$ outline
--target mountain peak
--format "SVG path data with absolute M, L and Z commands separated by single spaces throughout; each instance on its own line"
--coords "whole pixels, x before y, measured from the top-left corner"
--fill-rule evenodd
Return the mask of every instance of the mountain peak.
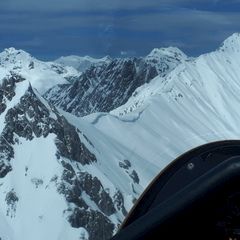
M 16 52 L 18 50 L 13 47 L 9 47 L 11 48 L 6 48 L 5 47 L 4 52 L 12 53 L 10 52 Z
M 234 33 L 223 42 L 221 48 L 220 46 L 220 50 L 225 51 L 235 52 L 239 52 L 240 50 L 240 33 Z
M 188 60 L 188 57 L 179 49 L 175 47 L 170 47 L 166 48 L 154 48 L 145 58 L 146 62 L 157 68 L 157 71 L 160 76 L 163 77 L 165 76 L 180 64 Z
M 27 55 L 30 56 L 30 54 L 23 50 L 14 48 L 15 47 L 11 47 L 9 48 L 5 48 L 3 52 L 1 54 L 15 55 L 19 55 L 19 54 L 23 55 Z
M 150 52 L 151 53 L 147 55 L 147 58 L 154 57 L 166 56 L 173 57 L 178 57 L 176 56 L 183 58 L 187 58 L 187 57 L 179 48 L 175 47 L 169 47 L 165 48 L 155 48 Z
M 101 58 L 94 58 L 90 56 L 83 56 L 85 57 L 75 55 L 71 55 L 69 56 L 63 56 L 55 60 L 55 62 L 65 66 L 70 66 L 76 69 L 81 72 L 83 72 L 91 66 L 96 64 L 100 64 L 111 61 L 111 58 L 108 56 Z
M 72 79 L 79 76 L 79 74 L 76 70 L 69 68 L 62 67 L 50 62 L 43 62 L 33 57 L 28 53 L 23 50 L 19 50 L 12 47 L 11 48 L 7 48 L 3 50 L 0 54 L 0 78 L 4 78 L 9 72 L 13 71 L 21 75 L 25 78 L 32 84 L 33 88 L 36 88 L 41 94 L 45 92 L 52 87 L 57 84 L 63 84 L 67 83 Z
M 28 61 L 28 62 L 31 61 L 32 57 L 31 55 L 23 50 L 19 50 L 14 48 L 15 47 L 12 47 L 4 49 L 4 51 L 0 53 L 0 64 L 16 64 L 17 62 Z

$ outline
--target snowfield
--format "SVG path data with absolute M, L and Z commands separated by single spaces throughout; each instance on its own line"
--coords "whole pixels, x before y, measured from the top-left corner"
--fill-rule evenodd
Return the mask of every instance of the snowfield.
M 181 64 L 164 78 L 158 76 L 149 83 L 138 88 L 126 104 L 114 110 L 110 113 L 98 113 L 89 115 L 84 118 L 105 134 L 114 139 L 144 159 L 157 166 L 157 172 L 179 155 L 192 148 L 211 141 L 215 141 L 227 139 L 238 139 L 240 135 L 239 123 L 240 113 L 238 110 L 240 106 L 240 77 L 239 73 L 240 65 L 240 34 L 235 34 L 223 43 L 222 47 L 214 52 L 202 55 L 195 59 Z

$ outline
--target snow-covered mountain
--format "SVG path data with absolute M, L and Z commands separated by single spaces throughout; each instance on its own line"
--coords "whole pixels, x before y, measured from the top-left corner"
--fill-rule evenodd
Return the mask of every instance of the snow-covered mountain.
M 103 64 L 108 63 L 111 61 L 111 58 L 108 56 L 102 58 L 96 59 L 98 58 L 93 58 L 89 56 L 84 56 L 84 57 L 72 55 L 70 56 L 63 56 L 59 58 L 54 61 L 56 63 L 58 63 L 64 66 L 68 66 L 73 67 L 79 71 L 82 72 L 86 71 L 87 69 L 93 65 L 99 65 Z
M 0 146 L 1 150 L 0 161 L 0 219 L 2 228 L 0 238 L 7 240 L 54 239 L 58 240 L 65 239 L 107 239 L 111 237 L 135 201 L 158 170 L 155 164 L 144 159 L 133 150 L 96 128 L 93 124 L 56 109 L 41 97 L 51 87 L 58 84 L 71 85 L 72 77 L 80 78 L 79 72 L 70 67 L 65 67 L 56 63 L 39 61 L 24 51 L 11 48 L 0 53 Z M 157 75 L 157 70 L 151 65 L 140 59 L 116 59 L 110 63 L 105 63 L 91 68 L 82 75 L 91 78 L 91 74 L 94 74 L 101 84 L 108 73 L 113 81 L 115 76 L 120 82 L 122 76 L 125 84 L 121 83 L 117 93 L 113 92 L 117 96 L 125 93 L 131 86 L 130 79 L 136 79 L 140 83 L 131 90 L 150 80 Z M 117 87 L 108 89 L 114 91 Z M 104 88 L 108 87 L 106 81 Z M 127 74 L 131 74 L 129 80 Z M 82 82 L 78 80 L 74 84 Z M 32 229 L 28 231 L 31 224 Z
M 50 62 L 46 62 L 40 61 L 33 57 L 28 53 L 22 50 L 18 50 L 14 48 L 9 48 L 4 50 L 4 51 L 0 53 L 0 77 L 3 78 L 9 71 L 13 71 L 16 73 L 18 73 L 31 81 L 32 86 L 38 89 L 41 94 L 45 93 L 48 89 L 58 84 L 70 83 L 68 81 L 72 81 L 80 76 L 80 73 L 75 69 L 71 67 L 65 67 L 56 63 Z
M 164 78 L 158 76 L 148 84 L 143 85 L 134 92 L 133 96 L 129 99 L 127 103 L 119 108 L 114 110 L 114 114 L 121 115 L 147 105 L 149 100 L 157 96 L 161 98 L 164 96 L 173 99 L 179 104 L 179 102 L 185 101 L 185 98 L 189 99 L 191 97 L 195 104 L 202 107 L 207 112 L 206 106 L 212 107 L 212 111 L 218 111 L 218 114 L 222 114 L 226 115 L 226 111 L 231 116 L 235 115 L 227 109 L 223 113 L 224 107 L 228 107 L 227 103 L 228 101 L 230 106 L 237 106 L 238 100 L 237 92 L 239 87 L 240 45 L 240 36 L 237 32 L 225 40 L 220 48 L 213 52 L 199 56 L 199 57 L 190 61 L 186 61 L 173 70 L 169 75 Z M 201 103 L 197 101 L 197 97 L 201 99 Z M 232 104 L 234 100 L 237 104 Z M 204 102 L 206 104 L 202 106 Z
M 181 64 L 164 78 L 158 76 L 149 83 L 145 84 L 136 90 L 133 95 L 126 104 L 114 110 L 109 114 L 95 113 L 84 118 L 90 122 L 99 130 L 117 140 L 128 148 L 133 149 L 142 157 L 155 164 L 160 168 L 180 154 L 192 148 L 210 141 L 226 139 L 240 139 L 240 133 L 239 123 L 240 119 L 240 94 L 240 34 L 234 34 L 226 40 L 218 50 L 207 54 L 202 55 L 195 59 Z
M 145 61 L 155 67 L 156 67 L 159 76 L 164 77 L 174 69 L 180 64 L 185 62 L 186 61 L 190 60 L 181 50 L 175 47 L 170 47 L 166 48 L 156 48 L 151 51 L 145 58 Z
M 97 130 L 94 126 L 65 113 L 66 117 L 43 99 L 35 88 L 31 86 L 31 81 L 17 73 L 10 71 L 0 81 L 0 213 L 0 238 L 6 240 L 43 240 L 62 240 L 67 239 L 72 240 L 83 239 L 96 240 L 109 239 L 122 221 L 132 205 L 154 173 L 154 165 L 150 165 L 143 171 L 140 166 L 148 165 L 146 161 L 136 154 L 131 152 L 123 146 Z M 91 141 L 87 136 L 91 137 Z
M 206 142 L 225 139 L 239 139 L 240 101 L 240 34 L 233 34 L 218 50 L 191 60 L 174 48 L 164 49 L 156 49 L 145 58 L 115 59 L 108 63 L 91 67 L 71 83 L 49 63 L 39 63 L 42 68 L 38 66 L 38 60 L 34 60 L 34 72 L 29 67 L 30 60 L 23 60 L 22 53 L 14 54 L 14 59 L 21 55 L 21 60 L 9 60 L 11 57 L 0 57 L 0 183 L 0 237 L 5 240 L 43 240 L 109 239 L 142 191 L 158 172 L 177 156 L 190 149 Z M 94 113 L 82 118 L 77 117 L 81 111 L 87 115 L 87 110 Z M 55 76 L 55 81 L 49 83 L 47 71 Z M 169 68 L 161 67 L 160 61 L 169 63 Z M 39 92 L 58 107 L 56 108 L 41 96 Z M 81 103 L 88 100 L 92 103 L 91 107 Z M 77 103 L 86 108 L 78 109 Z M 36 80 L 35 73 L 42 76 Z M 61 105 L 65 100 L 68 105 Z M 66 67 L 57 64 L 61 69 Z M 125 98 L 122 103 L 119 98 Z
M 108 112 L 126 103 L 136 89 L 144 84 L 149 82 L 158 75 L 163 76 L 167 75 L 171 71 L 178 65 L 183 62 L 188 60 L 187 56 L 178 49 L 176 48 L 169 48 L 165 49 L 154 49 L 149 55 L 144 58 L 134 58 L 116 59 L 101 65 L 93 66 L 84 72 L 79 79 L 72 83 L 59 85 L 54 87 L 45 94 L 45 98 L 52 103 L 66 111 L 78 116 L 82 116 L 97 112 Z

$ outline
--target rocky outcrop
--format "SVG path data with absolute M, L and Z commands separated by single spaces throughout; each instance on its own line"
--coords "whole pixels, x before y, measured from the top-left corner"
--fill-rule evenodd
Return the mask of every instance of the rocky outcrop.
M 124 170 L 133 181 L 133 183 L 139 184 L 140 180 L 138 175 L 136 171 L 137 170 L 132 169 L 132 165 L 129 160 L 125 159 L 123 162 L 119 162 L 119 167 L 123 169 L 124 169 Z
M 6 194 L 5 200 L 7 205 L 8 205 L 7 216 L 14 217 L 16 211 L 17 205 L 17 203 L 19 199 L 14 190 L 13 188 L 11 191 Z
M 101 212 L 95 211 L 94 211 L 90 209 L 87 211 L 84 209 L 76 208 L 72 210 L 71 209 L 72 214 L 69 218 L 69 220 L 73 227 L 79 228 L 77 227 L 85 226 L 85 229 L 91 233 L 89 239 L 96 240 L 110 239 L 112 236 L 114 228 L 114 224 L 110 223 L 112 222 L 106 218 Z
M 152 64 L 148 64 L 143 58 L 130 58 L 128 59 L 116 59 L 100 66 L 93 66 L 84 72 L 78 80 L 76 80 L 71 84 L 65 84 L 56 86 L 49 90 L 44 96 L 50 102 L 64 110 L 79 116 L 83 116 L 95 112 L 108 112 L 120 106 L 125 103 L 136 89 L 145 83 L 147 83 L 157 75 L 157 69 Z
M 188 58 L 182 51 L 177 48 L 169 47 L 171 48 L 165 48 L 153 49 L 150 54 L 143 58 L 131 58 L 107 60 L 106 62 L 101 64 L 91 65 L 83 72 L 80 78 L 69 84 L 64 84 L 55 86 L 46 93 L 45 93 L 44 97 L 57 106 L 68 112 L 72 113 L 77 116 L 83 116 L 97 112 L 109 112 L 126 103 L 138 87 L 150 82 L 152 79 L 158 75 L 164 77 L 168 74 L 180 64 L 188 60 Z
M 0 137 L 0 178 L 4 178 L 12 169 L 12 162 L 15 156 L 14 146 L 20 144 L 22 139 L 30 141 L 36 138 L 47 138 L 50 134 L 55 136 L 56 154 L 56 160 L 62 165 L 62 175 L 53 177 L 52 182 L 56 183 L 57 191 L 65 197 L 68 207 L 65 211 L 67 214 L 67 218 L 72 227 L 86 229 L 89 234 L 89 240 L 100 240 L 107 239 L 111 237 L 116 226 L 111 221 L 109 217 L 117 212 L 113 201 L 110 195 L 104 188 L 100 180 L 82 169 L 85 165 L 89 165 L 97 161 L 95 155 L 89 151 L 87 147 L 81 142 L 80 135 L 87 141 L 86 136 L 81 135 L 81 132 L 69 123 L 54 107 L 49 105 L 29 84 L 23 92 L 21 96 L 16 95 L 16 89 L 18 84 L 27 80 L 16 74 L 12 73 L 1 81 L 0 90 L 1 109 L 0 116 L 3 121 L 4 118 L 4 125 Z M 13 190 L 6 194 L 6 202 L 9 207 L 7 214 L 13 218 L 17 209 L 17 203 L 19 198 Z M 30 180 L 37 190 L 45 183 L 42 179 L 34 177 Z M 28 173 L 28 168 L 25 166 L 25 177 Z M 95 208 L 88 203 L 90 202 L 94 203 Z M 15 102 L 12 104 L 8 103 Z
M 65 211 L 68 217 L 71 226 L 76 228 L 83 227 L 88 231 L 89 235 L 89 240 L 95 240 L 109 239 L 113 234 L 113 232 L 116 226 L 112 223 L 108 217 L 113 214 L 117 211 L 112 200 L 110 196 L 104 189 L 99 179 L 86 172 L 78 172 L 72 167 L 70 163 L 63 162 L 62 164 L 65 168 L 61 179 L 61 183 L 58 185 L 58 189 L 59 193 L 64 194 L 68 202 L 71 204 L 67 210 Z M 86 204 L 86 200 L 92 202 L 92 204 L 97 206 L 99 210 L 94 210 L 90 207 L 94 207 Z
M 11 128 L 11 124 L 10 123 L 9 127 L 5 127 L 2 132 L 0 136 L 0 178 L 2 178 L 6 176 L 8 172 L 12 170 L 12 168 L 10 164 L 10 160 L 14 157 L 14 151 L 12 145 L 16 141 L 18 140 L 14 139 L 13 132 Z M 15 91 L 16 83 L 24 81 L 25 79 L 11 72 L 11 76 L 3 79 L 1 84 L 0 87 L 0 115 L 4 113 L 4 112 L 7 108 L 7 101 L 11 101 L 15 95 Z M 6 120 L 7 122 L 8 118 L 6 115 Z

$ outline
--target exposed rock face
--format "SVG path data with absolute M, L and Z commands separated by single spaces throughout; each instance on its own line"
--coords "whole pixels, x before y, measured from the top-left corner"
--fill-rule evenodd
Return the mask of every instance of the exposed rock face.
M 15 139 L 13 139 L 13 132 L 11 128 L 11 122 L 9 126 L 4 128 L 0 136 L 0 178 L 2 178 L 6 176 L 8 172 L 12 169 L 10 164 L 10 160 L 14 157 L 14 151 L 12 145 L 13 144 L 14 144 Z M 16 83 L 20 82 L 25 80 L 25 79 L 12 73 L 11 77 L 3 79 L 1 84 L 0 87 L 0 102 L 1 100 L 0 107 L 0 114 L 4 113 L 7 107 L 7 101 L 11 101 L 12 99 L 15 95 L 15 89 Z M 6 115 L 6 122 L 8 119 L 9 114 L 7 117 Z M 16 130 L 18 131 L 17 127 Z
M 62 117 L 59 114 L 55 113 L 55 119 L 50 116 L 51 111 L 57 111 L 54 109 L 49 109 L 38 99 L 30 86 L 29 87 L 25 94 L 20 98 L 20 102 L 12 108 L 8 110 L 5 116 L 6 125 L 0 137 L 1 149 L 1 153 L 8 152 L 7 158 L 5 159 L 9 160 L 14 157 L 13 151 L 11 145 L 15 143 L 18 137 L 22 137 L 30 140 L 36 137 L 47 137 L 51 133 L 56 134 L 56 143 L 60 156 L 68 158 L 77 161 L 83 164 L 87 164 L 96 160 L 95 156 L 91 154 L 81 142 L 76 129 L 72 126 Z M 1 89 L 4 94 L 0 98 L 5 98 L 11 101 L 11 100 L 15 94 L 15 86 L 17 82 L 24 81 L 24 79 L 13 74 L 9 79 L 4 79 Z M 5 165 L 5 169 L 3 166 L 0 170 L 1 174 L 6 173 L 6 169 L 11 169 Z M 4 105 L 4 100 L 1 101 Z
M 84 209 L 79 208 L 75 208 L 72 215 L 70 216 L 69 220 L 71 223 L 73 227 L 77 227 L 77 228 L 84 225 L 87 230 L 90 229 L 91 231 L 91 238 L 89 238 L 93 240 L 98 239 L 106 239 L 106 240 L 111 238 L 114 229 L 114 225 L 102 214 L 99 212 L 94 211 L 90 209 L 87 211 Z
M 146 63 L 145 59 L 131 58 L 129 59 L 116 59 L 100 66 L 93 66 L 84 72 L 79 79 L 70 84 L 59 85 L 51 89 L 44 95 L 47 99 L 49 101 L 59 107 L 78 116 L 82 116 L 96 112 L 108 112 L 120 106 L 126 102 L 135 90 L 137 88 L 153 79 L 158 73 L 156 68 L 151 64 Z
M 121 192 L 119 191 L 118 190 L 114 196 L 114 202 L 116 209 L 117 209 L 122 212 L 125 217 L 127 214 L 127 210 L 125 209 L 124 202 L 124 198 Z
M 6 196 L 5 200 L 8 206 L 7 215 L 11 217 L 12 218 L 14 217 L 16 210 L 17 203 L 19 199 L 14 190 L 12 189 L 11 191 L 6 194 Z
M 73 126 L 52 106 L 48 105 L 30 85 L 26 84 L 21 97 L 16 89 L 18 84 L 26 83 L 26 79 L 16 74 L 12 73 L 1 81 L 0 90 L 1 109 L 0 116 L 4 121 L 4 125 L 0 137 L 0 178 L 6 177 L 9 172 L 13 171 L 12 163 L 15 159 L 15 146 L 21 144 L 22 139 L 29 141 L 39 138 L 48 138 L 49 135 L 55 135 L 56 159 L 60 164 L 62 168 L 62 174 L 51 179 L 55 184 L 58 192 L 66 198 L 66 204 L 65 215 L 73 228 L 83 228 L 88 231 L 90 240 L 99 240 L 108 239 L 112 236 L 113 232 L 116 227 L 111 221 L 109 217 L 124 208 L 124 198 L 116 197 L 114 201 L 109 194 L 104 188 L 100 180 L 83 169 L 84 165 L 89 165 L 97 161 L 95 155 L 90 152 L 80 139 L 80 135 L 87 140 L 85 135 L 81 135 L 80 131 Z M 6 194 L 6 202 L 9 207 L 7 213 L 9 216 L 14 217 L 17 210 L 18 201 L 21 196 L 18 196 L 13 188 L 11 191 Z M 45 183 L 41 178 L 34 177 L 30 180 L 37 190 Z M 25 176 L 28 176 L 28 167 L 25 167 Z M 116 205 L 116 199 L 120 199 Z
M 125 159 L 123 162 L 119 162 L 119 167 L 123 168 L 124 169 L 129 169 L 131 166 L 131 164 L 129 160 Z
M 171 47 L 167 48 L 153 49 L 150 54 L 143 58 L 132 58 L 107 60 L 101 64 L 92 65 L 84 71 L 80 78 L 75 80 L 73 83 L 55 86 L 47 92 L 44 96 L 52 103 L 66 111 L 72 113 L 77 116 L 82 116 L 97 112 L 108 112 L 126 103 L 136 89 L 146 83 L 149 83 L 152 79 L 158 75 L 164 77 L 180 64 L 188 60 L 188 58 L 181 50 Z
M 104 189 L 100 181 L 96 178 L 85 172 L 78 172 L 76 173 L 70 164 L 64 162 L 63 164 L 65 167 L 64 172 L 62 176 L 62 183 L 59 185 L 58 190 L 61 193 L 65 195 L 68 202 L 73 204 L 75 204 L 65 211 L 68 213 L 68 219 L 72 226 L 76 228 L 83 227 L 90 233 L 89 239 L 109 239 L 112 235 L 115 228 L 114 224 L 106 217 L 117 212 L 111 198 L 108 194 Z M 101 211 L 97 210 L 93 210 L 88 206 L 84 200 L 84 198 L 89 198 L 92 202 L 98 206 Z
M 134 183 L 135 183 L 139 184 L 139 180 L 140 181 L 137 173 L 134 169 L 130 174 L 130 177 L 133 179 Z
M 6 102 L 8 99 L 10 102 L 15 95 L 15 84 L 18 82 L 24 81 L 25 79 L 18 75 L 16 75 L 13 71 L 11 74 L 11 78 L 4 78 L 0 87 L 0 114 L 4 112 L 7 106 L 6 107 Z
M 122 162 L 119 162 L 119 167 L 123 169 L 124 169 L 124 171 L 128 174 L 131 179 L 132 177 L 133 182 L 137 184 L 139 184 L 140 180 L 138 175 L 136 171 L 137 170 L 132 169 L 132 165 L 130 161 L 126 159 Z

